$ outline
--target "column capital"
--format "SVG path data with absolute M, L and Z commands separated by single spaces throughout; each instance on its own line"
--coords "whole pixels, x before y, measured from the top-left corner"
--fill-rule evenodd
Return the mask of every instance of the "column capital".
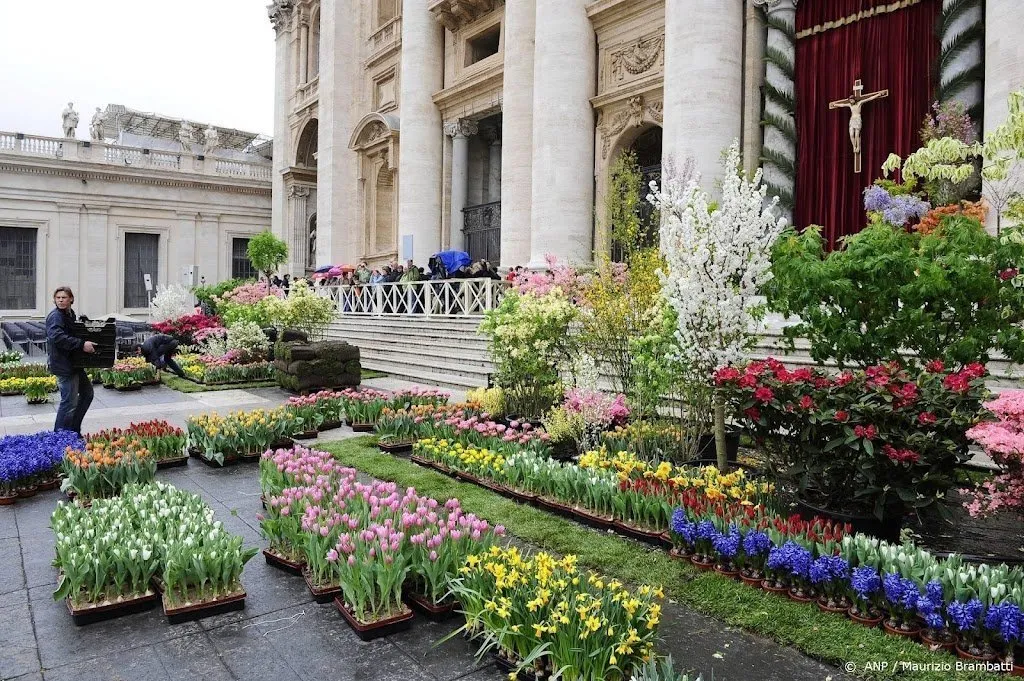
M 444 124 L 444 134 L 454 138 L 458 137 L 465 138 L 475 135 L 479 132 L 479 127 L 476 121 L 468 119 L 460 119 L 453 122 L 448 122 Z
M 276 32 L 288 28 L 289 19 L 294 5 L 293 0 L 275 0 L 267 6 L 268 18 Z
M 766 13 L 770 14 L 777 11 L 795 11 L 797 6 L 798 0 L 752 0 L 753 4 L 759 6 L 763 6 Z

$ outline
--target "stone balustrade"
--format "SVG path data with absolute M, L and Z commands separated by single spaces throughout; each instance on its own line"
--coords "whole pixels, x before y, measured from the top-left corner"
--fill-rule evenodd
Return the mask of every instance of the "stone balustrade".
M 0 131 L 0 156 L 27 157 L 114 166 L 121 168 L 146 168 L 183 173 L 260 181 L 269 181 L 271 177 L 271 164 L 213 158 L 182 152 L 173 152 L 74 139 L 48 137 Z
M 333 301 L 339 316 L 394 316 L 398 315 L 471 317 L 480 316 L 499 305 L 510 285 L 507 281 L 486 279 L 454 279 L 446 280 L 349 285 L 323 285 L 315 287 L 318 294 Z
M 374 56 L 378 54 L 386 51 L 400 43 L 402 26 L 402 18 L 399 16 L 387 22 L 369 36 L 368 41 L 369 45 L 370 61 L 372 61 Z

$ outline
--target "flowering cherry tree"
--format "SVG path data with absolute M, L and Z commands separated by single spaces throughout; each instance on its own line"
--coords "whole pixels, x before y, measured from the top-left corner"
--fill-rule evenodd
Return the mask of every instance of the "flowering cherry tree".
M 174 320 L 195 313 L 195 296 L 190 289 L 178 283 L 171 284 L 160 287 L 150 303 L 150 318 L 156 322 L 162 322 Z
M 739 173 L 740 157 L 738 142 L 733 142 L 723 163 L 722 198 L 716 208 L 708 193 L 699 184 L 699 174 L 684 183 L 669 179 L 661 190 L 654 191 L 650 199 L 662 214 L 661 249 L 669 270 L 661 273 L 663 295 L 678 314 L 677 336 L 686 360 L 701 378 L 711 384 L 715 368 L 741 359 L 756 337 L 756 325 L 764 314 L 757 298 L 759 288 L 771 278 L 771 247 L 787 222 L 775 213 L 778 197 L 766 201 L 767 186 L 762 185 L 762 172 L 759 168 L 750 181 Z M 725 446 L 724 405 L 716 399 L 715 416 L 716 447 L 720 465 L 725 465 Z

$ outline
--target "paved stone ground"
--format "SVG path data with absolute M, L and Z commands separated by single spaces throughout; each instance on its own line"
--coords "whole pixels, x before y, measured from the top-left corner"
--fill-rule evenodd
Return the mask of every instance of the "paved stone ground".
M 478 663 L 470 646 L 458 636 L 440 646 L 434 645 L 457 626 L 417 620 L 412 630 L 366 644 L 358 639 L 332 606 L 313 603 L 302 580 L 267 566 L 260 555 L 247 564 L 243 579 L 248 594 L 245 610 L 186 624 L 170 625 L 158 610 L 76 628 L 62 603 L 54 602 L 53 537 L 47 523 L 60 494 L 54 490 L 0 509 L 0 679 L 148 680 L 233 679 L 286 681 L 302 679 L 444 681 L 457 679 L 496 681 L 504 678 L 487 657 Z M 818 681 L 847 679 L 841 672 L 790 649 L 731 628 L 676 604 L 666 604 L 661 631 L 665 641 L 662 649 L 687 666 L 719 681 Z M 125 395 L 98 390 L 96 408 L 87 419 L 87 429 L 127 424 L 131 420 L 161 417 L 181 423 L 188 414 L 212 409 L 247 408 L 277 404 L 287 396 L 273 389 L 182 395 L 162 387 Z M 247 545 L 266 546 L 258 533 L 259 491 L 254 463 L 213 470 L 192 459 L 187 467 L 160 471 L 159 479 L 202 495 L 229 530 L 245 537 Z M 0 423 L 9 433 L 45 429 L 52 410 L 14 415 L 4 410 Z M 348 428 L 332 432 L 333 439 L 352 436 Z M 379 387 L 399 387 L 391 379 L 377 379 Z M 0 408 L 19 409 L 4 400 Z

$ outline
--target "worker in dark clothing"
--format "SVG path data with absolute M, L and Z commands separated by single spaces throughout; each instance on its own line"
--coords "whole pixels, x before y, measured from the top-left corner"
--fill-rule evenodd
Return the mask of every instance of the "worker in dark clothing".
M 94 343 L 73 336 L 73 324 L 77 319 L 71 306 L 74 301 L 74 294 L 69 287 L 61 286 L 55 290 L 53 298 L 55 307 L 47 316 L 46 325 L 48 344 L 48 368 L 57 378 L 61 398 L 57 411 L 54 431 L 69 430 L 80 433 L 83 419 L 93 399 L 92 384 L 84 369 L 72 367 L 72 353 L 76 351 L 91 353 L 96 351 Z
M 178 364 L 174 361 L 173 357 L 179 346 L 179 342 L 171 336 L 164 334 L 154 334 L 145 340 L 142 346 L 141 351 L 146 360 L 158 369 L 167 369 L 182 378 L 188 378 Z

